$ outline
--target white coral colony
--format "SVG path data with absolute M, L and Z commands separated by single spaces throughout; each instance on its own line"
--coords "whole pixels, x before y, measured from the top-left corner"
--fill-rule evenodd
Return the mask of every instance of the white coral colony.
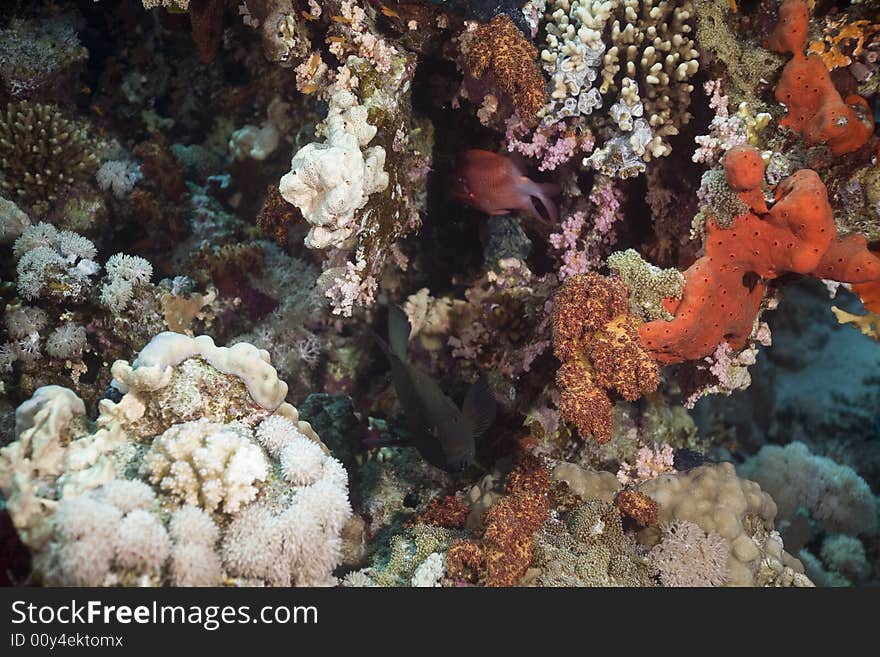
M 384 171 L 385 151 L 382 146 L 374 146 L 362 152 L 361 148 L 367 145 L 376 134 L 376 127 L 367 123 L 367 108 L 356 104 L 356 98 L 349 91 L 338 90 L 330 98 L 330 110 L 325 127 L 326 141 L 322 143 L 313 142 L 300 149 L 293 157 L 291 171 L 281 178 L 279 189 L 283 198 L 298 207 L 312 227 L 305 240 L 307 247 L 318 249 L 341 245 L 356 233 L 357 227 L 355 212 L 366 205 L 369 195 L 385 189 L 388 184 L 388 174 Z
M 47 585 L 140 585 L 212 586 L 223 582 L 244 585 L 335 585 L 333 571 L 342 559 L 342 529 L 351 518 L 346 469 L 329 455 L 313 430 L 284 399 L 288 386 L 279 380 L 266 352 L 242 342 L 231 348 L 216 347 L 211 339 L 164 332 L 152 340 L 133 363 L 116 361 L 113 386 L 124 393 L 118 402 L 102 399 L 96 430 L 91 432 L 85 420 L 85 404 L 70 390 L 57 386 L 42 387 L 16 413 L 16 440 L 0 451 L 0 487 L 20 537 L 33 553 L 35 571 Z

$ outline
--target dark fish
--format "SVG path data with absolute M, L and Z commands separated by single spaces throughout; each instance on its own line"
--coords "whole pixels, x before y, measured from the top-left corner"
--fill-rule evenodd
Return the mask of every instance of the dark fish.
M 686 448 L 681 448 L 675 451 L 673 459 L 673 467 L 678 471 L 686 471 L 714 461 L 708 457 L 702 454 Z
M 409 429 L 412 433 L 412 442 L 425 460 L 439 468 L 451 471 L 460 471 L 473 463 L 475 456 L 475 438 L 485 432 L 494 420 L 496 409 L 496 401 L 484 376 L 471 386 L 460 409 L 441 389 L 437 383 L 427 374 L 407 361 L 407 348 L 411 328 L 408 318 L 401 308 L 394 306 L 389 309 L 388 330 L 389 336 L 388 343 L 376 336 L 377 340 L 390 362 L 393 383 Z

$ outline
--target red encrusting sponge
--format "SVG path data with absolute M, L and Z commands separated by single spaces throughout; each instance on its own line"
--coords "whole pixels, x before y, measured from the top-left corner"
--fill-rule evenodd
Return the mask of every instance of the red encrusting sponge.
M 867 142 L 874 130 L 873 117 L 864 98 L 852 94 L 843 100 L 834 86 L 827 68 L 818 56 L 804 54 L 810 12 L 803 0 L 785 0 L 780 9 L 780 19 L 775 29 L 765 42 L 766 47 L 780 53 L 793 53 L 793 58 L 784 68 L 775 92 L 775 98 L 787 107 L 788 113 L 779 123 L 800 134 L 808 144 L 825 143 L 836 156 L 856 151 Z
M 659 320 L 641 325 L 640 334 L 641 341 L 659 363 L 668 364 L 699 359 L 712 353 L 719 343 L 726 340 L 733 349 L 743 348 L 749 339 L 766 287 L 765 282 L 786 273 L 798 273 L 845 282 L 862 283 L 880 280 L 880 257 L 868 250 L 865 238 L 860 235 L 837 236 L 826 188 L 816 172 L 808 169 L 799 170 L 776 187 L 772 209 L 765 212 L 759 207 L 764 204 L 760 186 L 765 169 L 759 153 L 753 147 L 743 146 L 729 150 L 723 161 L 726 179 L 751 209 L 735 219 L 728 229 L 709 221 L 706 232 L 706 255 L 696 261 L 685 273 L 686 284 L 681 302 L 666 306 L 675 315 L 671 321 Z M 754 202 L 760 195 L 761 203 Z

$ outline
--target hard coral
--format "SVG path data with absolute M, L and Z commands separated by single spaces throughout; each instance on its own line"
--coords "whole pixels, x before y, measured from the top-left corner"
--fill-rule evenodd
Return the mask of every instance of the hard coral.
M 856 94 L 841 99 L 821 58 L 815 55 L 804 55 L 810 13 L 803 0 L 785 0 L 780 11 L 780 21 L 767 41 L 767 47 L 781 53 L 792 52 L 793 58 L 785 67 L 775 92 L 776 99 L 788 106 L 788 115 L 779 123 L 800 133 L 808 144 L 826 143 L 835 156 L 859 150 L 873 134 L 873 118 L 866 101 Z
M 667 322 L 662 320 L 646 323 L 639 329 L 642 341 L 660 363 L 667 364 L 697 359 L 708 355 L 724 340 L 735 350 L 744 347 L 750 335 L 765 291 L 766 281 L 790 272 L 847 282 L 861 283 L 880 279 L 880 259 L 867 250 L 864 237 L 859 235 L 837 236 L 825 186 L 815 171 L 803 169 L 777 185 L 773 207 L 765 213 L 755 199 L 760 197 L 759 188 L 745 189 L 738 195 L 752 209 L 736 217 L 729 228 L 722 228 L 712 220 L 707 225 L 706 254 L 685 271 L 686 285 L 682 299 L 674 309 L 674 320 Z M 723 161 L 727 178 L 736 182 L 754 180 L 755 149 L 741 147 L 730 151 Z
M 494 85 L 510 97 L 522 118 L 530 122 L 544 106 L 547 100 L 544 77 L 535 63 L 538 53 L 506 14 L 499 14 L 488 23 L 478 27 L 464 58 L 465 69 L 473 78 L 481 79 L 488 73 Z
M 86 132 L 82 127 L 64 118 L 56 106 L 22 101 L 8 104 L 0 117 L 0 189 L 11 196 L 13 201 L 45 211 L 56 200 L 63 189 L 91 177 L 97 167 L 97 159 L 91 148 Z
M 162 196 L 173 202 L 179 201 L 186 192 L 185 178 L 183 169 L 172 152 L 166 140 L 159 135 L 139 144 L 134 148 L 134 154 L 142 160 L 142 170 L 144 177 L 158 189 Z
M 612 392 L 632 401 L 656 389 L 659 381 L 656 364 L 639 343 L 638 335 L 640 320 L 629 312 L 627 287 L 620 280 L 592 274 L 572 276 L 556 295 L 554 315 L 554 354 L 563 362 L 555 378 L 562 391 L 560 410 L 563 419 L 574 422 L 582 436 L 591 435 L 600 443 L 607 443 L 612 438 Z

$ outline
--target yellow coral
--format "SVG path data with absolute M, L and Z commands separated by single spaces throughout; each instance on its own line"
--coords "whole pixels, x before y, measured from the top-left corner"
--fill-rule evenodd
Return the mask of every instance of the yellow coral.
M 880 341 L 880 314 L 869 312 L 864 315 L 858 315 L 850 313 L 835 306 L 831 309 L 840 324 L 849 324 L 858 329 L 865 335 L 874 339 Z
M 808 47 L 808 51 L 821 57 L 826 66 L 830 70 L 851 65 L 853 56 L 861 55 L 866 42 L 870 43 L 873 38 L 880 34 L 880 25 L 867 20 L 858 20 L 848 23 L 846 15 L 839 20 L 832 20 L 827 23 L 821 40 L 813 40 Z

